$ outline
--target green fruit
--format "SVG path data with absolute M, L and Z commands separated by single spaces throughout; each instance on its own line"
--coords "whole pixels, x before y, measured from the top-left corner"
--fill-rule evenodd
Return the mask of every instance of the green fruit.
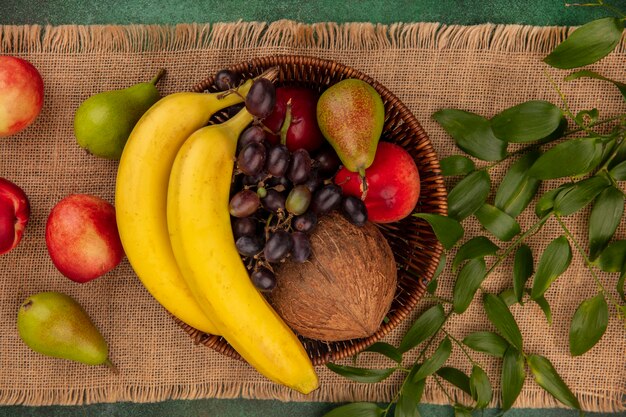
M 76 111 L 74 121 L 74 131 L 78 144 L 92 154 L 101 157 L 109 159 L 120 159 L 125 144 L 133 128 L 141 117 L 160 97 L 156 84 L 165 71 L 161 70 L 154 79 L 149 82 L 143 82 L 121 90 L 105 91 L 92 96 L 83 102 Z
M 20 306 L 17 318 L 17 325 L 20 337 L 32 350 L 45 355 L 76 361 L 90 365 L 99 365 L 103 364 L 112 365 L 108 359 L 108 348 L 107 343 L 82 307 L 72 298 L 64 294 L 56 292 L 42 292 L 27 298 Z
M 377 145 L 383 129 L 385 112 L 382 99 L 375 89 L 366 82 L 356 79 L 346 79 L 328 88 L 320 97 L 317 104 L 317 119 L 320 129 L 325 137 L 335 150 L 343 165 L 351 172 L 357 172 L 363 177 L 366 169 L 372 164 L 376 151 Z

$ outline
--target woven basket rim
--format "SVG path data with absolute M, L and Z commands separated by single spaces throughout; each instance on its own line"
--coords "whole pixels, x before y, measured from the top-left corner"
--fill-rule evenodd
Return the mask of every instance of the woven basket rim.
M 277 65 L 282 66 L 291 65 L 298 66 L 321 67 L 330 73 L 340 71 L 345 78 L 358 78 L 373 86 L 386 103 L 391 102 L 399 114 L 403 122 L 408 124 L 410 130 L 420 138 L 420 145 L 429 156 L 428 167 L 431 173 L 429 179 L 435 186 L 432 200 L 435 204 L 435 209 L 429 212 L 447 216 L 447 194 L 436 153 L 428 136 L 413 113 L 389 90 L 375 79 L 356 69 L 332 60 L 303 55 L 284 54 L 260 57 L 229 66 L 228 69 L 237 72 L 265 69 Z M 316 341 L 329 347 L 329 351 L 322 355 L 314 355 L 307 349 L 314 365 L 320 365 L 355 355 L 380 340 L 390 332 L 414 310 L 425 292 L 427 284 L 430 282 L 439 263 L 443 249 L 438 239 L 435 243 L 424 273 L 417 280 L 417 288 L 409 294 L 409 298 L 389 321 L 381 324 L 377 331 L 369 337 L 341 342 Z M 232 358 L 242 360 L 241 356 L 220 336 L 206 334 L 171 316 L 197 344 L 202 344 Z M 210 76 L 191 87 L 193 92 L 203 92 L 212 87 L 214 76 Z M 382 230 L 395 224 L 378 225 Z M 344 344 L 344 348 L 333 346 L 337 344 Z M 416 161 L 419 169 L 421 161 Z M 420 172 L 421 181 L 423 181 L 421 170 Z

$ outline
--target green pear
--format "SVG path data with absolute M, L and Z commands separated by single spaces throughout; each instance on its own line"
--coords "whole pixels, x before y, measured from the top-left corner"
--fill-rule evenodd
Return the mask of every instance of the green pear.
M 76 361 L 90 365 L 104 365 L 113 366 L 108 357 L 108 346 L 105 340 L 80 304 L 68 295 L 57 292 L 43 292 L 28 297 L 19 308 L 17 319 L 17 325 L 20 337 L 32 350 L 45 355 Z
M 109 159 L 120 159 L 123 149 L 130 134 L 135 125 L 144 113 L 155 103 L 159 100 L 160 94 L 155 86 L 164 73 L 161 69 L 158 74 L 149 82 L 139 83 L 125 89 L 101 92 L 90 97 L 81 104 L 75 113 L 74 124 L 74 131 L 78 144 L 92 154 L 101 157 Z
M 358 172 L 363 179 L 366 169 L 371 165 L 374 159 L 377 147 L 384 125 L 385 111 L 382 99 L 376 90 L 366 82 L 356 79 L 345 79 L 333 85 L 323 92 L 317 103 L 317 121 L 323 135 L 335 150 L 343 165 L 351 172 Z

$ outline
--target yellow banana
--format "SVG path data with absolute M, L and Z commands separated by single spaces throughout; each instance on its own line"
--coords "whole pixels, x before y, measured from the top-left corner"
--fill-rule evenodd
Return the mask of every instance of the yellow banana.
M 225 123 L 202 128 L 190 136 L 178 153 L 171 172 L 167 201 L 167 217 L 172 247 L 181 271 L 201 307 L 216 325 L 220 334 L 256 369 L 271 380 L 306 394 L 318 387 L 318 380 L 308 355 L 298 339 L 253 285 L 237 250 L 231 229 L 228 204 L 237 139 L 240 133 L 253 119 L 245 109 Z
M 124 249 L 131 265 L 146 288 L 159 303 L 175 316 L 189 325 L 204 332 L 218 334 L 217 329 L 210 318 L 203 312 L 187 286 L 181 275 L 172 252 L 167 228 L 166 207 L 168 180 L 176 154 L 184 142 L 193 132 L 206 125 L 215 112 L 243 101 L 239 94 L 230 94 L 222 98 L 218 92 L 212 94 L 184 92 L 166 96 L 150 108 L 137 123 L 130 136 L 122 154 L 117 174 L 115 200 L 117 224 Z M 251 79 L 239 88 L 239 93 L 245 97 L 252 83 Z

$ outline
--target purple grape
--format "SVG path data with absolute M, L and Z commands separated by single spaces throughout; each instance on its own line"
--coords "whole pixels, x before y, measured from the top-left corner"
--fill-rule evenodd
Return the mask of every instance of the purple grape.
M 291 234 L 293 245 L 291 253 L 291 257 L 295 262 L 302 263 L 309 259 L 311 255 L 312 250 L 309 238 L 305 233 L 299 232 L 295 232 Z
M 258 236 L 240 236 L 236 241 L 236 246 L 240 254 L 244 256 L 251 257 L 256 255 L 263 250 L 263 240 Z
M 280 261 L 289 255 L 293 245 L 293 241 L 291 235 L 287 232 L 283 230 L 279 230 L 271 234 L 264 247 L 263 252 L 266 261 L 273 263 Z
M 316 191 L 323 185 L 323 180 L 320 176 L 319 171 L 316 169 L 312 169 L 310 173 L 309 177 L 307 180 L 304 184 L 312 193 Z
M 340 160 L 333 148 L 329 146 L 326 146 L 316 153 L 315 159 L 316 163 L 320 171 L 320 172 L 326 176 L 331 177 L 336 173 L 339 168 L 340 164 Z
M 271 212 L 276 213 L 280 211 L 285 211 L 285 203 L 286 199 L 285 195 L 273 189 L 269 189 L 265 198 L 262 199 L 262 203 L 265 208 Z
M 316 214 L 311 211 L 304 212 L 304 214 L 294 217 L 291 224 L 293 228 L 297 231 L 301 232 L 308 233 L 312 232 L 315 228 L 317 224 L 317 218 Z
M 247 128 L 243 131 L 239 137 L 237 147 L 239 151 L 244 148 L 249 144 L 254 143 L 263 144 L 266 140 L 266 134 L 262 127 L 257 125 L 252 125 Z
M 367 210 L 364 202 L 360 198 L 353 196 L 346 196 L 342 202 L 342 211 L 345 217 L 352 223 L 358 226 L 362 226 L 366 223 L 367 219 Z
M 229 210 L 231 215 L 238 218 L 247 217 L 255 213 L 260 205 L 260 200 L 256 192 L 248 189 L 244 189 L 233 196 L 230 201 L 229 206 Z
M 275 88 L 272 82 L 264 78 L 255 80 L 246 97 L 245 102 L 247 110 L 254 116 L 260 118 L 264 118 L 270 115 L 274 108 L 276 100 L 276 93 Z
M 266 149 L 262 144 L 256 143 L 251 143 L 242 149 L 237 159 L 237 166 L 240 171 L 247 175 L 253 176 L 259 174 L 264 167 L 266 155 Z
M 324 214 L 336 209 L 339 207 L 342 200 L 342 191 L 340 187 L 334 184 L 327 184 L 315 193 L 311 206 L 311 210 L 318 215 Z
M 311 172 L 312 162 L 308 152 L 304 149 L 298 149 L 292 153 L 291 162 L 287 174 L 288 179 L 295 185 L 301 184 L 307 181 Z
M 236 241 L 239 237 L 246 236 L 253 236 L 256 234 L 258 222 L 254 218 L 250 217 L 246 217 L 242 218 L 235 218 L 232 223 L 233 234 Z
M 273 272 L 265 268 L 262 267 L 257 270 L 253 271 L 251 275 L 251 279 L 255 287 L 259 290 L 268 292 L 272 290 L 276 287 L 276 278 Z
M 266 164 L 266 168 L 268 172 L 272 175 L 276 177 L 280 177 L 284 176 L 286 172 L 289 167 L 290 158 L 291 156 L 289 151 L 285 145 L 280 144 L 271 147 L 268 153 Z
M 216 75 L 215 80 L 215 84 L 220 91 L 226 91 L 237 86 L 239 82 L 239 76 L 231 71 L 226 69 L 224 69 L 219 71 Z

